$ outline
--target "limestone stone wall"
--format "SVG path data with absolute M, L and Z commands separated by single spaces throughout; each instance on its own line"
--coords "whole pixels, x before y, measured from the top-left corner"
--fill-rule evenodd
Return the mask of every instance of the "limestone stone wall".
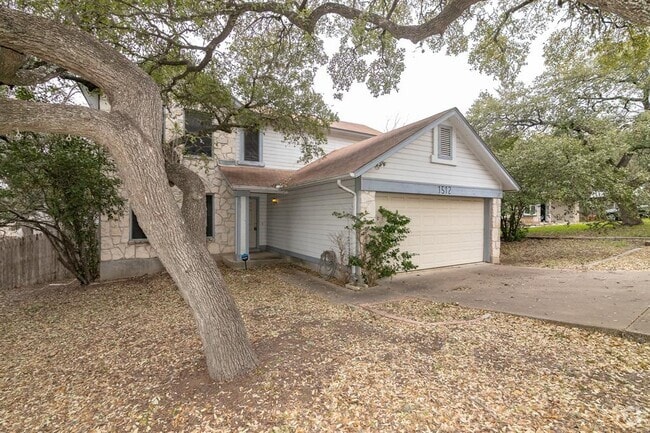
M 375 191 L 361 191 L 359 194 L 359 207 L 358 212 L 360 213 L 367 212 L 369 216 L 373 216 L 377 214 L 376 213 Z
M 490 213 L 492 221 L 491 222 L 491 231 L 490 235 L 491 243 L 491 263 L 497 264 L 500 263 L 500 226 L 501 204 L 501 199 L 496 198 L 491 200 L 491 211 Z
M 228 134 L 216 131 L 213 135 L 213 157 L 201 157 L 185 156 L 183 163 L 195 170 L 204 181 L 207 194 L 214 194 L 214 237 L 208 241 L 208 249 L 212 254 L 216 254 L 234 251 L 235 219 L 234 196 L 218 167 L 218 160 L 234 160 L 237 140 L 236 133 Z M 106 217 L 102 217 L 100 226 L 101 236 L 101 262 L 129 259 L 148 259 L 158 257 L 154 248 L 146 241 L 130 240 L 130 214 L 131 210 L 127 203 L 124 214 L 118 219 L 109 222 Z M 174 109 L 166 115 L 166 139 L 170 140 L 183 132 L 183 113 L 182 109 Z M 177 188 L 172 189 L 180 204 L 181 195 Z

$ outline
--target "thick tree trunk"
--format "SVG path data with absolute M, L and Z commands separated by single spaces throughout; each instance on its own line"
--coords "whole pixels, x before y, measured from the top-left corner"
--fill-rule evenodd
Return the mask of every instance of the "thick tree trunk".
M 229 293 L 215 263 L 204 244 L 198 241 L 196 236 L 185 222 L 168 186 L 161 152 L 154 152 L 161 147 L 132 138 L 136 141 L 125 143 L 124 152 L 116 151 L 114 155 L 120 175 L 129 194 L 129 199 L 150 241 L 158 253 L 163 264 L 176 283 L 183 296 L 190 306 L 195 318 L 203 345 L 210 375 L 214 380 L 229 380 L 242 373 L 251 370 L 257 363 L 249 342 L 241 316 L 232 297 Z M 147 154 L 138 150 L 148 148 Z
M 624 197 L 616 201 L 619 208 L 619 216 L 623 225 L 630 226 L 642 224 L 642 220 L 638 213 L 638 209 L 630 197 Z M 627 152 L 620 159 L 616 166 L 617 169 L 627 169 L 635 153 Z M 641 185 L 636 185 L 637 187 Z
M 165 169 L 169 181 L 181 190 L 183 199 L 182 198 L 181 213 L 185 223 L 189 229 L 196 237 L 198 242 L 206 243 L 206 212 L 205 187 L 200 176 L 189 168 L 176 161 L 170 161 L 170 158 L 165 158 Z
M 623 225 L 630 226 L 642 224 L 642 220 L 635 205 L 631 204 L 623 203 L 618 203 L 621 222 Z
M 105 146 L 111 154 L 140 223 L 163 264 L 192 310 L 203 345 L 210 375 L 214 380 L 228 380 L 255 367 L 256 361 L 239 311 L 205 245 L 199 242 L 184 222 L 167 182 L 161 145 L 162 127 L 162 102 L 154 81 L 129 60 L 84 32 L 0 6 L 0 45 L 22 53 L 29 54 L 66 68 L 98 86 L 107 96 L 112 106 L 110 114 L 80 107 L 0 99 L 0 133 L 10 133 L 17 130 L 28 130 L 45 133 L 66 133 L 87 137 Z
M 650 0 L 579 0 L 579 2 L 589 6 L 594 7 L 611 14 L 615 14 L 630 22 L 640 26 L 646 26 L 650 25 Z

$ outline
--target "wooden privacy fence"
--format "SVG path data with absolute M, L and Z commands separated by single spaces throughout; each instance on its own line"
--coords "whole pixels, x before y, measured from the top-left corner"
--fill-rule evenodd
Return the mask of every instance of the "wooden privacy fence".
M 34 234 L 21 237 L 0 237 L 0 288 L 7 288 L 73 278 L 70 272 L 62 266 L 57 259 L 56 252 L 43 234 Z

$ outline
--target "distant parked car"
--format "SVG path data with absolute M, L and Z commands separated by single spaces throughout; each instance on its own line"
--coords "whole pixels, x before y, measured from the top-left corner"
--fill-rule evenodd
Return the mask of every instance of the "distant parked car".
M 605 211 L 605 215 L 607 220 L 612 221 L 620 221 L 620 216 L 619 209 L 615 208 L 610 208 Z M 642 205 L 638 207 L 639 218 L 650 218 L 650 205 Z
M 607 220 L 612 221 L 620 221 L 620 214 L 618 209 L 616 208 L 605 209 L 605 216 Z

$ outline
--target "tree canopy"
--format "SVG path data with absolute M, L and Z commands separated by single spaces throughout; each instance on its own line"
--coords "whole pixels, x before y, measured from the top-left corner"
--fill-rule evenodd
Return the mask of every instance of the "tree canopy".
M 406 39 L 427 49 L 455 54 L 469 50 L 471 64 L 480 71 L 495 75 L 508 82 L 516 78 L 534 38 L 559 24 L 570 27 L 580 34 L 606 33 L 633 23 L 650 25 L 650 14 L 642 1 L 605 2 L 600 0 L 553 2 L 538 0 L 505 0 L 495 3 L 474 0 L 432 1 L 255 2 L 251 1 L 206 2 L 191 0 L 130 2 L 109 0 L 22 0 L 3 3 L 88 31 L 138 64 L 159 83 L 164 99 L 188 107 L 200 107 L 217 118 L 214 128 L 228 131 L 237 126 L 272 126 L 303 147 L 307 160 L 319 155 L 318 145 L 335 116 L 312 87 L 317 69 L 326 66 L 334 83 L 334 91 L 340 97 L 354 82 L 364 82 L 374 96 L 396 90 L 404 67 L 404 49 L 397 44 L 397 39 Z M 87 80 L 64 68 L 32 57 L 21 59 L 18 53 L 0 50 L 6 67 L 0 69 L 0 83 L 28 84 L 55 76 Z M 339 39 L 339 49 L 329 57 L 324 53 L 323 38 Z
M 595 38 L 567 29 L 560 30 L 550 39 L 545 48 L 546 70 L 530 85 L 518 84 L 500 89 L 497 96 L 484 93 L 475 103 L 470 112 L 470 118 L 506 162 L 507 168 L 517 171 L 516 164 L 507 165 L 516 155 L 507 156 L 510 151 L 530 156 L 527 172 L 534 169 L 534 148 L 539 146 L 541 151 L 537 158 L 552 158 L 554 146 L 571 141 L 577 144 L 572 151 L 574 156 L 565 162 L 572 168 L 568 172 L 561 166 L 526 175 L 522 174 L 524 190 L 518 197 L 523 206 L 551 200 L 586 203 L 594 192 L 604 193 L 606 200 L 600 199 L 602 205 L 614 202 L 621 208 L 624 222 L 631 224 L 639 222 L 636 205 L 645 204 L 650 178 L 650 143 L 648 139 L 648 121 L 650 114 L 650 33 L 646 30 L 627 28 L 610 32 L 603 37 Z M 589 173 L 580 181 L 576 176 Z M 566 182 L 564 190 L 557 181 Z

